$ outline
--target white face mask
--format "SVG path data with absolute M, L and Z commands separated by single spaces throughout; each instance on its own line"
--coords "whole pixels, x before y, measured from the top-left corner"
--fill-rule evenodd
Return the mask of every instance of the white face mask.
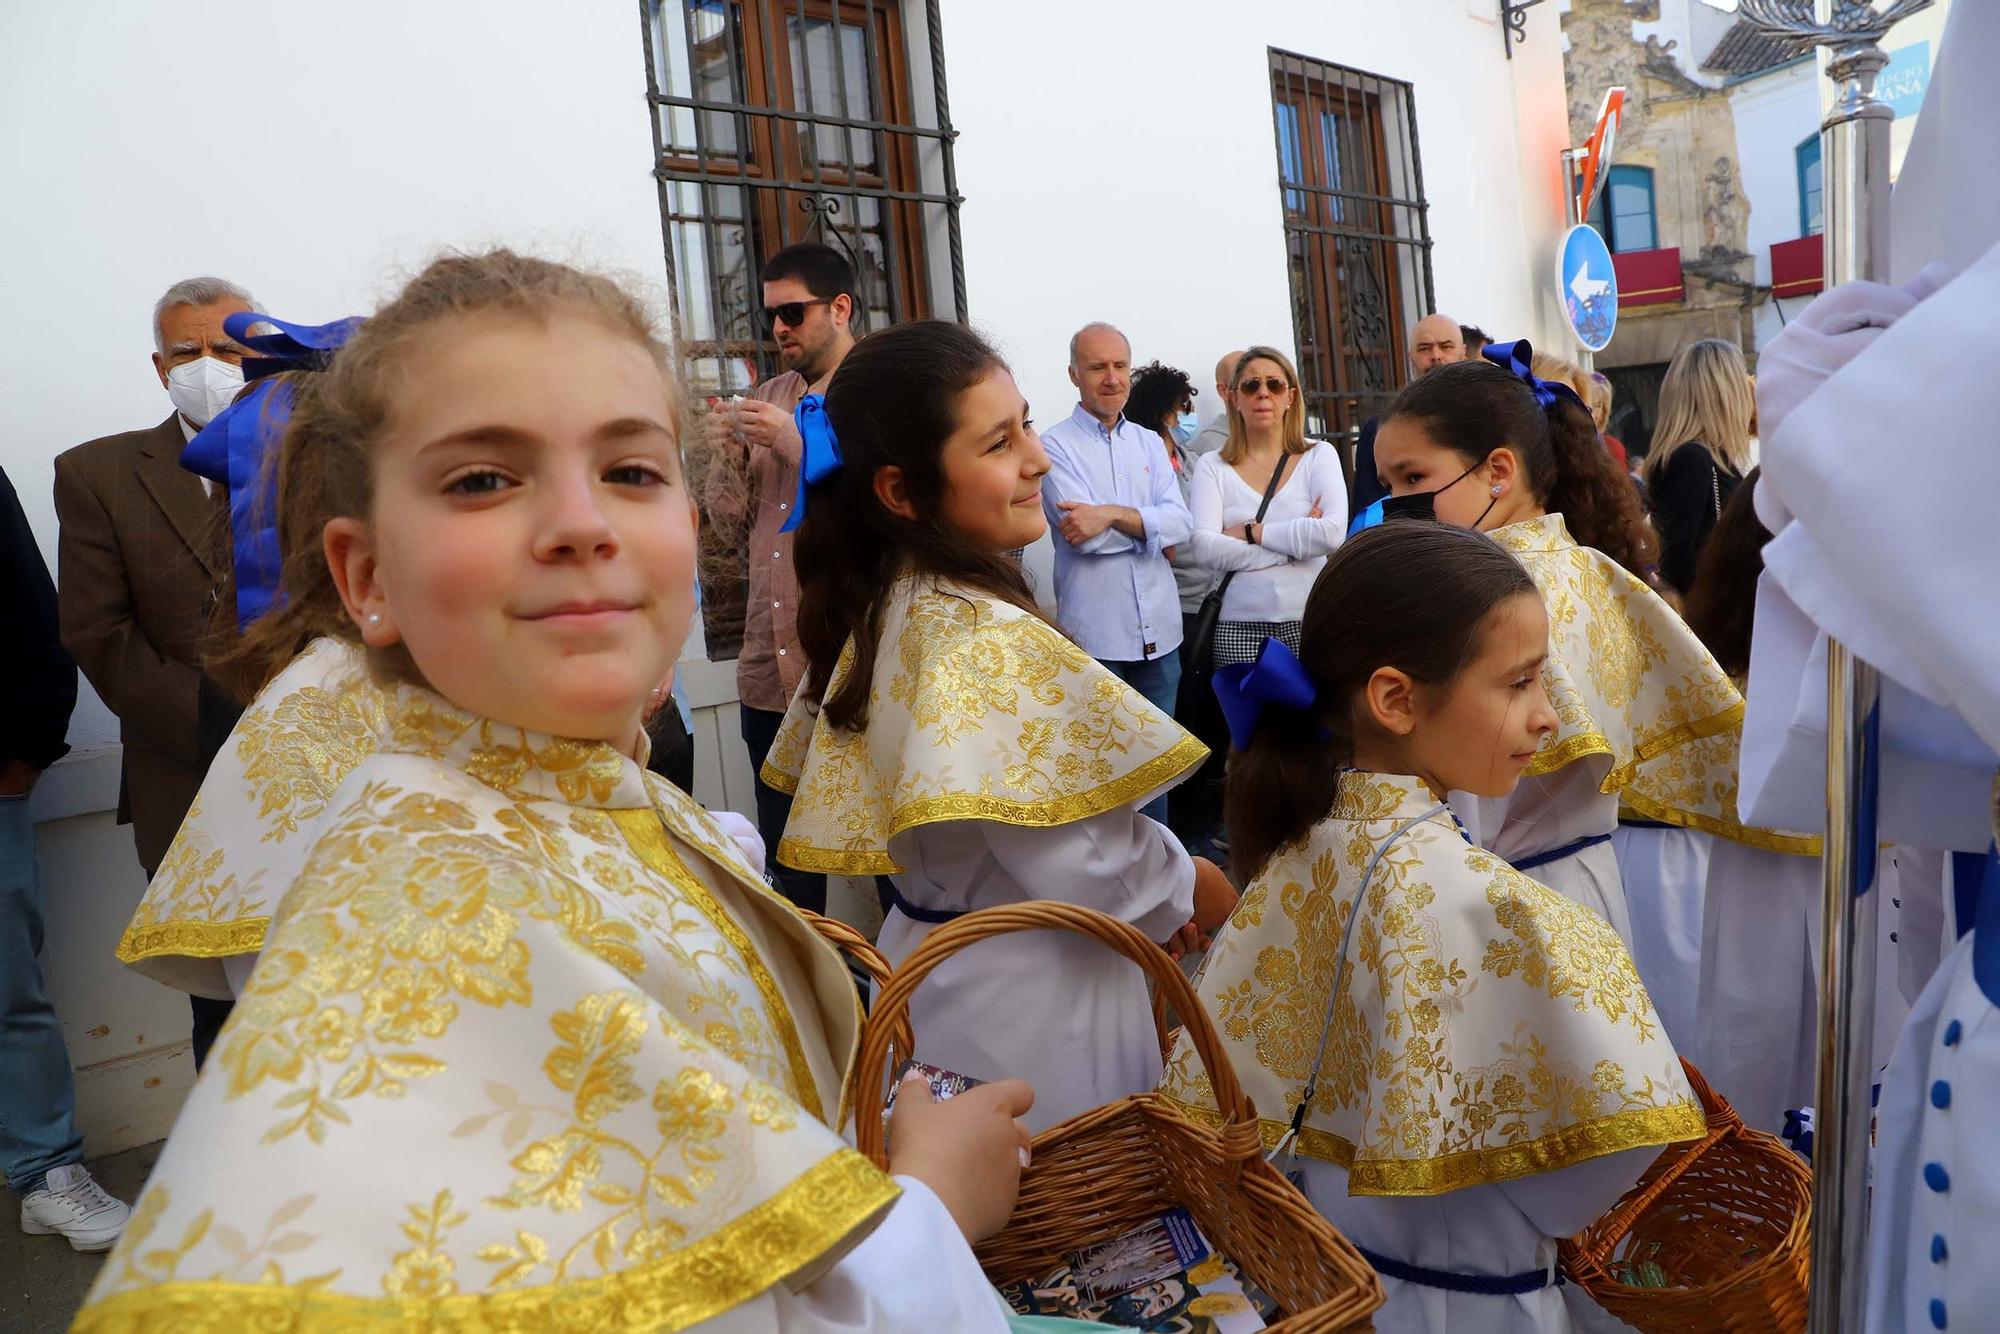
M 198 427 L 205 427 L 226 407 L 244 387 L 245 380 L 240 367 L 213 357 L 204 357 L 173 367 L 168 373 L 168 392 L 173 405 L 190 421 Z

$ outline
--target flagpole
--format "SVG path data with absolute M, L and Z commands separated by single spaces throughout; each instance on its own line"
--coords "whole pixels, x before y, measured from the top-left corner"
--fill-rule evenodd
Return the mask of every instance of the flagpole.
M 1813 1334 L 1845 1334 L 1862 1329 L 1866 1293 L 1866 1255 L 1877 922 L 1880 895 L 1870 893 L 1876 878 L 1875 778 L 1880 768 L 1877 672 L 1836 640 L 1828 643 L 1826 822 L 1823 850 L 1823 922 L 1813 1163 L 1814 1179 L 1808 1330 Z M 1810 15 L 1801 0 L 1741 0 L 1739 14 L 1773 35 L 1805 38 L 1830 49 L 1826 69 L 1838 96 L 1822 127 L 1826 285 L 1886 279 L 1892 109 L 1874 96 L 1875 79 L 1888 60 L 1879 43 L 1893 23 L 1930 5 L 1931 0 L 1901 0 L 1878 10 L 1865 0 L 1812 0 Z

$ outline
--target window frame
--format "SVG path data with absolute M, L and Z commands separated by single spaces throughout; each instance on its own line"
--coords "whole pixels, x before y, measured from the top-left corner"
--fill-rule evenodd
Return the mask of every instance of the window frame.
M 1347 454 L 1363 422 L 1378 412 L 1408 379 L 1408 326 L 1435 307 L 1430 238 L 1413 85 L 1274 47 L 1268 48 L 1275 156 L 1301 388 L 1306 407 L 1308 433 L 1341 442 Z
M 1656 173 L 1653 168 L 1637 164 L 1612 164 L 1607 171 L 1604 186 L 1593 205 L 1587 221 L 1599 231 L 1612 254 L 1648 251 L 1662 248 L 1658 225 Z M 1651 243 L 1645 246 L 1622 246 L 1618 240 L 1616 216 L 1611 207 L 1612 190 L 1622 181 L 1627 184 L 1643 184 L 1646 193 L 1648 224 Z
M 1824 180 L 1822 135 L 1816 131 L 1794 147 L 1794 155 L 1801 238 L 1824 233 Z M 1807 173 L 1811 168 L 1820 168 L 1819 211 L 1819 226 L 1813 226 L 1813 211 L 1808 202 Z

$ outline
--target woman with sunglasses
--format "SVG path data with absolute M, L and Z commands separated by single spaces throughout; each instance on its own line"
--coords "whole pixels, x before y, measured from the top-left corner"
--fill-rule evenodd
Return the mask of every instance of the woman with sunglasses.
M 1213 643 L 1212 663 L 1217 667 L 1255 660 L 1266 637 L 1277 637 L 1296 652 L 1305 601 L 1328 555 L 1339 545 L 1347 528 L 1347 489 L 1340 459 L 1331 444 L 1305 437 L 1303 404 L 1293 363 L 1281 352 L 1268 346 L 1253 346 L 1236 362 L 1227 445 L 1196 460 L 1190 496 L 1196 562 L 1228 577 Z

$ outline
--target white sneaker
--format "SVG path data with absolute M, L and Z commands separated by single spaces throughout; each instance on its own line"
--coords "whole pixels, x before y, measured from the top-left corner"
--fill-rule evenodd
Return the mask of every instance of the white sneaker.
M 131 1213 L 130 1206 L 108 1195 L 81 1164 L 68 1164 L 48 1170 L 44 1187 L 21 1198 L 21 1227 L 29 1235 L 60 1234 L 68 1238 L 74 1250 L 83 1252 L 106 1251 L 119 1239 Z

